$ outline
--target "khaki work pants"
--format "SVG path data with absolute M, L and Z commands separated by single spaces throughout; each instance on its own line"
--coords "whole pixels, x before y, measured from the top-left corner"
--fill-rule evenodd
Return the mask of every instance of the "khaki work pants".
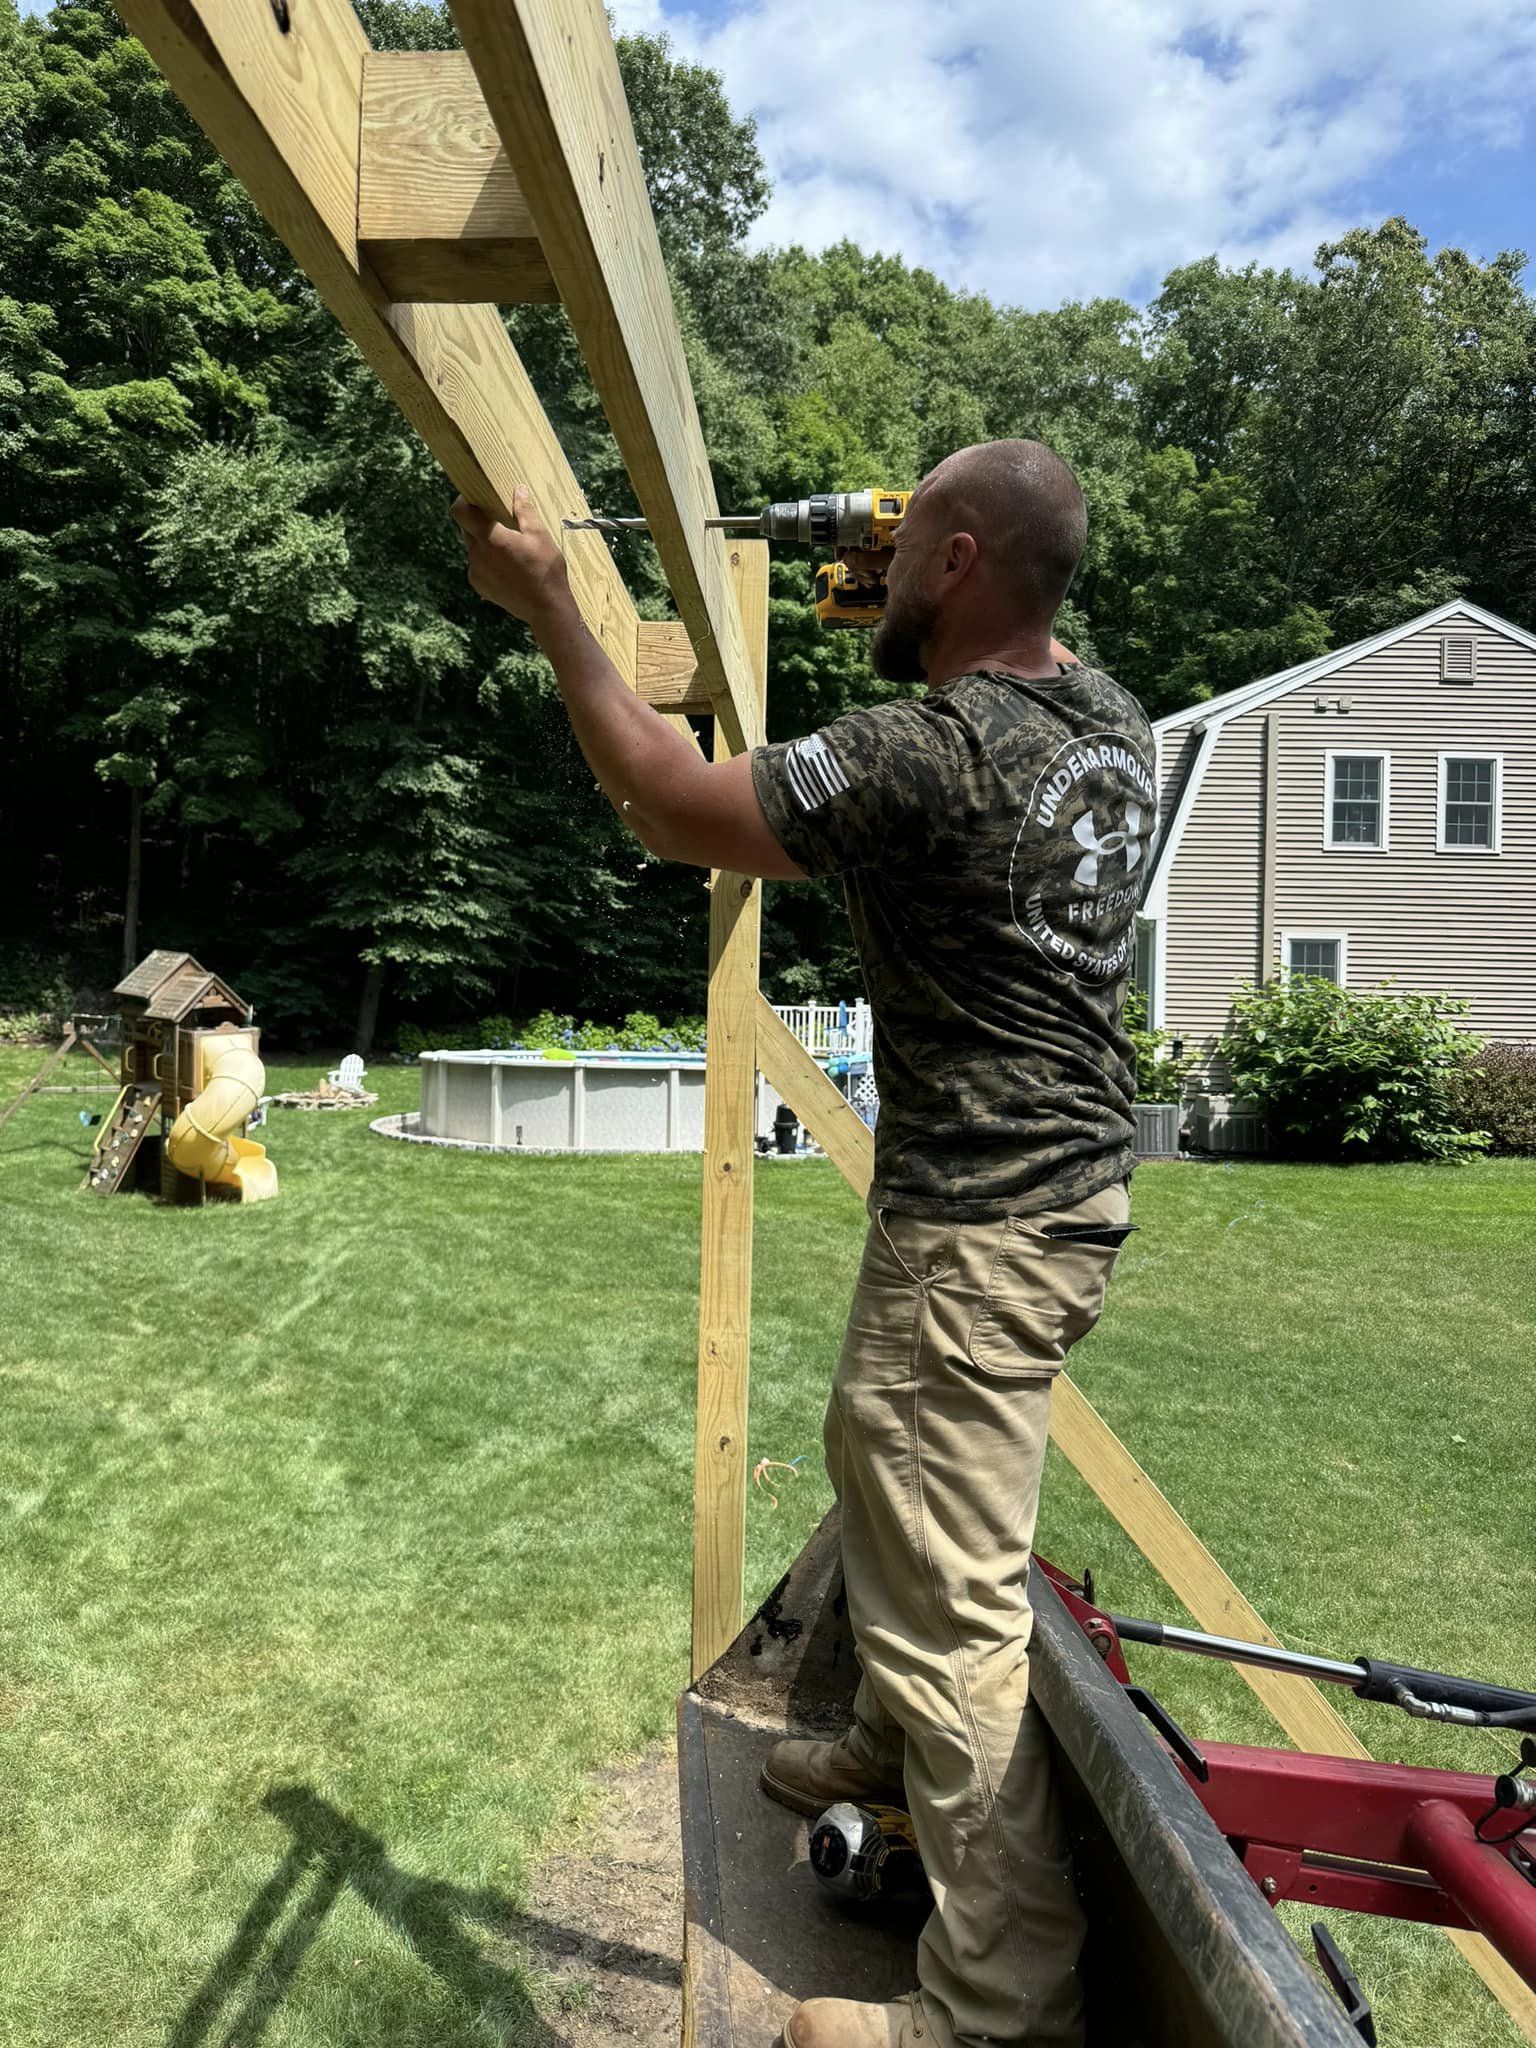
M 849 1612 L 863 1675 L 848 1744 L 856 1759 L 884 1779 L 902 1775 L 936 1906 L 918 1946 L 921 1999 L 941 2048 L 1080 2048 L 1083 2021 L 1075 1966 L 1085 1930 L 1073 1883 L 1043 1717 L 1029 1698 L 1027 1585 L 1053 1382 L 1072 1344 L 1095 1325 L 1128 1211 L 1128 1189 L 1120 1184 L 1072 1208 L 1025 1218 L 955 1225 L 874 1211 L 826 1420 L 827 1467 L 841 1504 L 843 1561 Z M 1085 1227 L 1108 1233 L 1095 1241 L 1050 1234 Z

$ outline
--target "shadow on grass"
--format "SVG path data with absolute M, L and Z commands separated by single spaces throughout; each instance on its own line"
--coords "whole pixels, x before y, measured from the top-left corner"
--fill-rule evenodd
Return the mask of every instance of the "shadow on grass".
M 546 2025 L 519 1980 L 484 1957 L 471 1936 L 471 1926 L 568 1947 L 572 1933 L 522 1913 L 501 1893 L 415 1877 L 393 1864 L 382 1842 L 306 1786 L 272 1788 L 261 1803 L 292 1832 L 293 1843 L 255 1899 L 167 2039 L 166 2048 L 201 2048 L 230 2002 L 239 1997 L 239 2009 L 219 2036 L 220 2048 L 252 2048 L 285 1996 L 333 1905 L 346 1887 L 385 1922 L 438 1978 L 460 1997 L 491 2040 L 511 2048 L 553 2048 L 565 2039 Z M 604 1966 L 653 1981 L 676 1984 L 679 1971 L 667 1957 L 620 1942 L 604 1942 Z M 286 1912 L 287 1924 L 267 1948 Z

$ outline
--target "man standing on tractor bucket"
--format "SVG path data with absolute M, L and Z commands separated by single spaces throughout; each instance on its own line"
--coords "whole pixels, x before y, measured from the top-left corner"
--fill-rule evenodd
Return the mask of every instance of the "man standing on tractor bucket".
M 840 1502 L 846 1591 L 862 1672 L 853 1727 L 837 1742 L 781 1741 L 762 1771 L 767 1793 L 808 1816 L 838 1799 L 906 1802 L 936 1901 L 919 1946 L 917 1993 L 887 2006 L 821 1996 L 799 2006 L 784 2031 L 791 2048 L 1043 2048 L 1082 2042 L 1082 2007 L 1075 1966 L 1083 1935 L 1041 1714 L 1029 1700 L 1027 1579 L 1053 1383 L 1072 1344 L 1094 1326 L 1128 1217 L 1134 1067 L 1121 1013 L 1155 820 L 1151 732 L 1140 706 L 1104 673 L 1077 664 L 1051 631 L 1086 541 L 1084 501 L 1070 468 L 1040 443 L 1007 441 L 965 449 L 936 466 L 913 496 L 896 538 L 873 665 L 889 681 L 927 684 L 926 694 L 852 712 L 816 734 L 711 765 L 626 687 L 578 618 L 559 551 L 520 492 L 512 531 L 459 504 L 473 587 L 529 623 L 552 662 L 585 758 L 622 817 L 656 855 L 773 879 L 841 874 L 872 1009 L 879 1112 L 869 1231 L 825 1427 L 828 1468 Z

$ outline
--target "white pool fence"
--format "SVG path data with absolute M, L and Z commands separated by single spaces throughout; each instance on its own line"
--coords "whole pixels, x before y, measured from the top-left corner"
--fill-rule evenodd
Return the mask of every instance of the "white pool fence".
M 868 1002 L 861 999 L 854 1003 L 786 1005 L 774 1005 L 777 1014 L 811 1054 L 816 1057 L 831 1055 L 868 1055 L 872 1048 L 872 1019 Z

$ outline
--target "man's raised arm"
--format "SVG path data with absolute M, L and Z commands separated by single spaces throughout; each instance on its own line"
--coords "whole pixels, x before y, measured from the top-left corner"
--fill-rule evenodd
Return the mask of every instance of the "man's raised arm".
M 746 753 L 723 763 L 708 763 L 662 715 L 629 690 L 582 619 L 569 587 L 564 559 L 524 488 L 514 491 L 513 526 L 503 526 L 461 497 L 451 511 L 464 537 L 471 585 L 479 595 L 527 623 L 553 669 L 581 751 L 617 814 L 651 852 L 660 858 L 773 879 L 804 879 L 803 872 L 783 850 L 763 815 Z

